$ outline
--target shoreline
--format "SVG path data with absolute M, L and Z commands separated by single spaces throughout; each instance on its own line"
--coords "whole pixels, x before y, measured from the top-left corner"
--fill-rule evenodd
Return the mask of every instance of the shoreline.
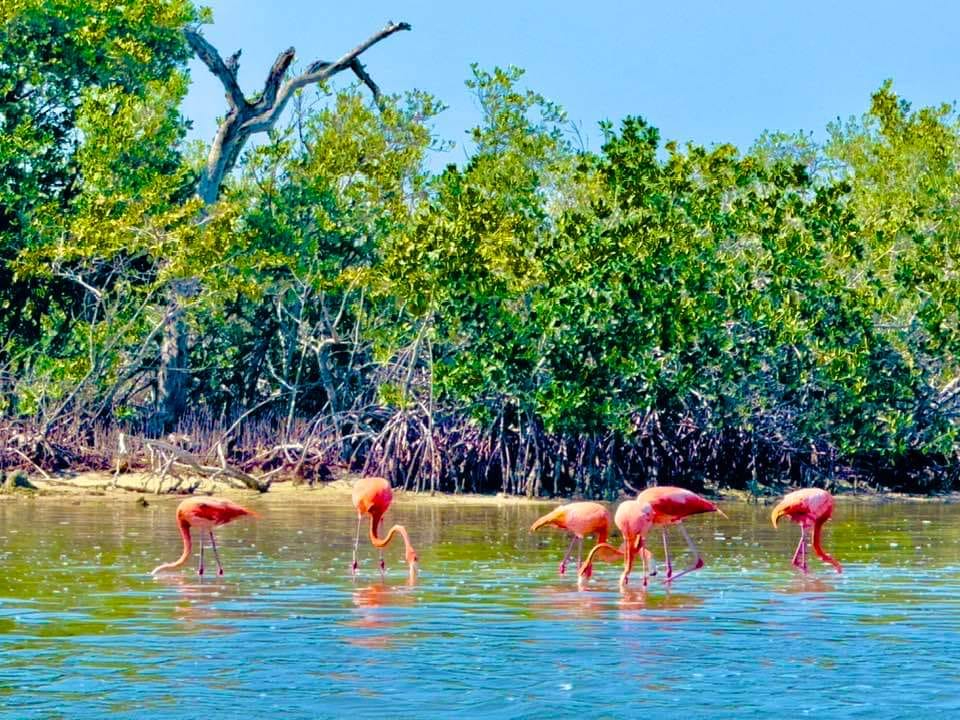
M 282 501 L 300 497 L 341 499 L 350 496 L 354 476 L 347 476 L 313 485 L 296 484 L 291 480 L 274 481 L 266 493 L 236 487 L 214 479 L 186 475 L 175 493 L 176 481 L 164 480 L 163 492 L 157 492 L 158 479 L 154 474 L 141 472 L 123 473 L 115 479 L 111 472 L 83 472 L 75 474 L 44 477 L 37 474 L 27 476 L 33 488 L 0 489 L 0 503 L 7 500 L 53 498 L 100 499 L 181 497 L 208 494 L 260 497 Z M 396 500 L 403 503 L 458 505 L 557 505 L 583 498 L 513 496 L 502 493 L 484 494 L 421 493 L 397 490 Z M 833 491 L 838 502 L 872 504 L 899 503 L 960 503 L 960 492 L 932 495 L 919 495 L 895 492 L 856 492 L 852 490 Z M 724 489 L 709 497 L 722 502 L 768 505 L 779 499 L 783 493 L 755 496 L 744 490 Z M 628 496 L 624 495 L 611 505 Z

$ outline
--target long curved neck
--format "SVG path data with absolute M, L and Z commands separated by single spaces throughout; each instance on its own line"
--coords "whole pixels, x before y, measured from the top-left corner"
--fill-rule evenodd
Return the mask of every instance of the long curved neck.
M 812 545 L 815 552 L 822 560 L 834 566 L 838 573 L 842 572 L 842 568 L 839 562 L 825 552 L 821 545 L 821 533 L 823 522 L 817 522 L 814 526 Z
M 592 570 L 592 563 L 595 558 L 611 562 L 623 557 L 624 551 L 613 546 L 606 542 L 598 542 L 590 551 L 587 556 L 580 569 L 580 575 L 589 574 Z
M 189 557 L 192 549 L 192 541 L 189 523 L 185 520 L 178 517 L 178 524 L 183 543 L 183 550 L 181 555 L 176 561 L 163 564 L 155 568 L 151 573 L 152 575 L 164 570 L 177 568 L 183 565 Z
M 393 525 L 382 539 L 376 535 L 376 525 L 378 525 L 379 517 L 376 521 L 371 517 L 370 536 L 371 542 L 375 547 L 380 548 L 386 547 L 391 541 L 394 535 L 398 534 L 402 537 L 406 550 L 408 554 L 412 553 L 413 549 L 409 539 L 409 536 L 404 526 L 400 525 Z

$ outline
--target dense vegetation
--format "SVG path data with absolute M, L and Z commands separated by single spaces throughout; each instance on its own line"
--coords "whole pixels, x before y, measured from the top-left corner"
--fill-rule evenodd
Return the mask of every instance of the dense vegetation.
M 829 485 L 854 480 L 925 492 L 959 487 L 957 420 L 960 398 L 960 124 L 952 105 L 914 110 L 886 83 L 861 119 L 831 126 L 826 144 L 807 136 L 765 135 L 749 150 L 662 143 L 657 129 L 638 116 L 604 127 L 600 153 L 583 152 L 572 141 L 561 108 L 523 87 L 519 69 L 473 70 L 469 83 L 483 112 L 465 166 L 431 172 L 431 154 L 447 143 L 430 130 L 441 103 L 419 91 L 372 101 L 362 86 L 307 88 L 264 142 L 246 150 L 212 206 L 203 208 L 195 193 L 205 150 L 185 145 L 187 123 L 179 108 L 187 87 L 185 28 L 208 19 L 186 0 L 145 0 L 134 7 L 101 0 L 12 0 L 0 12 L 0 409 L 5 417 L 0 458 L 8 464 L 108 463 L 118 430 L 139 438 L 177 430 L 211 453 L 217 446 L 244 467 L 291 466 L 304 475 L 335 464 L 386 474 L 411 488 L 601 495 L 654 481 L 753 488 L 776 482 Z M 187 409 L 175 418 L 158 412 L 162 339 L 172 288 L 178 288 L 190 362 Z

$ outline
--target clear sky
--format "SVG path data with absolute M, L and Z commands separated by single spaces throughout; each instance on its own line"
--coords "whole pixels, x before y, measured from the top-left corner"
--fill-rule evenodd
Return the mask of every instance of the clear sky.
M 240 82 L 248 96 L 258 90 L 278 51 L 294 45 L 301 66 L 317 59 L 332 60 L 392 20 L 412 23 L 413 32 L 395 34 L 364 55 L 362 61 L 385 93 L 417 88 L 431 92 L 449 106 L 436 125 L 439 135 L 458 144 L 440 163 L 462 161 L 464 133 L 478 121 L 477 105 L 463 84 L 473 61 L 486 68 L 514 64 L 525 69 L 527 85 L 562 105 L 583 130 L 591 150 L 599 149 L 597 122 L 639 113 L 661 129 L 664 138 L 708 144 L 731 142 L 745 149 L 765 130 L 812 131 L 820 138 L 828 121 L 862 113 L 868 107 L 870 95 L 887 78 L 893 78 L 895 90 L 916 106 L 954 101 L 960 94 L 960 3 L 893 0 L 854 1 L 836 0 L 690 0 L 580 3 L 513 0 L 384 2 L 380 0 L 341 2 L 245 0 L 205 0 L 214 12 L 214 23 L 203 30 L 224 58 L 241 47 Z M 225 111 L 222 87 L 196 60 L 185 113 L 194 121 L 193 138 L 212 139 L 216 117 Z

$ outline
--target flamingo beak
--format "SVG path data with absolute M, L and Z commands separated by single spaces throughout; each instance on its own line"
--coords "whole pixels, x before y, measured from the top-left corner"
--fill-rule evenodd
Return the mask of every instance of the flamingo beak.
M 783 516 L 787 514 L 783 508 L 778 506 L 778 507 L 774 509 L 771 516 L 773 527 L 777 528 L 778 524 L 778 520 Z

